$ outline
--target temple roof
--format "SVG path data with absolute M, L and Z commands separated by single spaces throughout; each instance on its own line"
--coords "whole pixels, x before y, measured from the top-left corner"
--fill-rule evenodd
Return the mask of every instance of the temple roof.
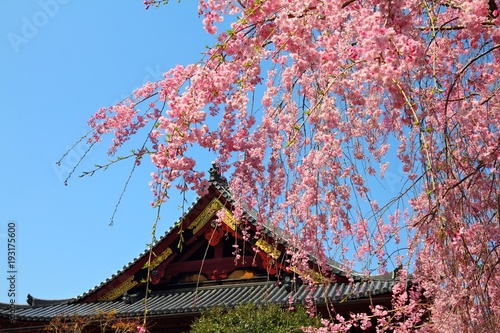
M 168 238 L 177 235 L 179 227 L 181 224 L 191 217 L 203 214 L 208 206 L 216 201 L 219 209 L 221 207 L 229 209 L 234 201 L 227 187 L 227 182 L 214 165 L 210 170 L 210 188 L 208 194 L 197 198 L 186 211 L 169 230 L 164 233 L 156 242 L 154 246 L 155 252 L 159 254 L 162 245 L 169 242 Z M 86 292 L 74 298 L 69 300 L 69 303 L 77 303 L 83 301 L 95 301 L 91 297 L 103 289 L 125 278 L 138 268 L 143 266 L 143 262 L 147 260 L 149 253 L 149 249 L 147 249 L 110 277 L 98 285 L 92 288 Z M 286 242 L 282 239 L 277 239 L 281 234 L 280 230 L 272 230 L 264 224 L 262 233 L 268 236 L 274 240 L 282 247 L 286 247 Z M 252 225 L 257 227 L 257 222 L 254 209 L 247 209 L 244 213 L 245 220 Z M 340 264 L 332 260 L 329 261 L 332 272 L 340 276 L 346 276 Z M 355 281 L 359 281 L 365 277 L 352 271 L 351 276 Z M 28 303 L 41 301 L 32 296 Z M 314 262 L 314 258 L 310 257 L 311 262 Z M 46 300 L 41 300 L 43 304 Z
M 330 264 L 331 276 L 311 288 L 301 284 L 300 279 L 293 279 L 294 274 L 302 275 L 287 268 L 286 240 L 265 226 L 258 239 L 243 239 L 239 222 L 234 219 L 231 212 L 233 201 L 225 180 L 214 166 L 210 171 L 210 188 L 207 194 L 196 199 L 183 216 L 153 245 L 154 257 L 148 265 L 149 248 L 142 253 L 109 278 L 83 294 L 71 299 L 59 300 L 43 300 L 28 295 L 28 305 L 15 305 L 16 320 L 31 322 L 47 322 L 56 316 L 89 315 L 99 312 L 115 311 L 121 316 L 138 316 L 144 313 L 144 300 L 146 266 L 150 265 L 152 279 L 149 287 L 152 291 L 148 297 L 148 312 L 150 316 L 197 315 L 203 310 L 218 305 L 233 306 L 246 302 L 282 304 L 300 304 L 305 302 L 306 296 L 312 292 L 312 299 L 319 305 L 344 305 L 347 300 L 365 299 L 365 305 L 377 298 L 390 302 L 390 293 L 397 280 L 393 274 L 367 277 L 353 272 L 348 279 L 340 264 L 332 260 Z M 236 265 L 229 249 L 238 241 L 252 253 L 253 263 Z M 0 304 L 0 318 L 9 318 L 12 310 L 11 304 Z M 255 213 L 249 208 L 243 218 L 253 227 L 257 226 Z M 216 213 L 221 210 L 227 210 L 221 225 L 215 223 Z M 224 236 L 215 242 L 206 234 L 224 231 Z M 313 275 L 318 266 L 311 256 L 310 265 Z M 208 243 L 213 251 L 212 259 L 206 257 Z M 200 283 L 199 277 L 203 272 L 204 280 Z M 193 275 L 198 276 L 198 281 L 194 284 Z M 199 258 L 200 251 L 206 254 Z M 157 280 L 153 282 L 156 273 Z

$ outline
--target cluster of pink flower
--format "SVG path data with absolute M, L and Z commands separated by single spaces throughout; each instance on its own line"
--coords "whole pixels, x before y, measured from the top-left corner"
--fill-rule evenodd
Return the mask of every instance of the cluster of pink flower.
M 225 18 L 235 18 L 230 30 L 220 34 L 218 44 L 208 51 L 206 59 L 199 64 L 171 69 L 160 82 L 147 84 L 136 92 L 134 99 L 97 112 L 88 124 L 95 130 L 94 142 L 107 132 L 115 133 L 110 154 L 150 121 L 155 122 L 149 134 L 150 144 L 147 151 L 157 169 L 152 183 L 157 204 L 166 200 L 166 191 L 175 179 L 183 179 L 182 191 L 190 188 L 202 193 L 208 186 L 194 159 L 185 155 L 194 145 L 216 152 L 221 171 L 232 170 L 231 190 L 236 199 L 236 213 L 248 206 L 257 207 L 259 222 L 286 230 L 283 235 L 293 249 L 291 263 L 301 268 L 312 253 L 325 270 L 332 249 L 348 270 L 353 258 L 362 260 L 367 273 L 373 270 L 372 258 L 376 258 L 383 272 L 390 257 L 388 243 L 409 249 L 406 257 L 396 259 L 403 265 L 400 292 L 396 287 L 393 310 L 374 308 L 371 317 L 377 320 L 377 329 L 405 332 L 415 330 L 450 332 L 496 328 L 500 322 L 500 278 L 499 251 L 500 163 L 499 22 L 486 1 L 480 0 L 442 2 L 414 0 L 376 1 L 200 0 L 199 8 L 207 33 L 216 33 L 217 24 Z M 396 199 L 385 202 L 373 190 L 374 180 L 382 180 L 389 167 L 390 153 L 402 163 L 402 188 Z M 371 323 L 364 314 L 349 318 L 338 318 L 317 332 L 346 331 L 353 326 L 367 327 Z M 138 104 L 156 98 L 167 107 L 159 109 L 154 101 L 143 116 L 138 115 Z M 406 290 L 405 271 L 413 269 L 413 284 L 421 287 L 418 292 Z M 261 97 L 261 108 L 253 108 L 252 95 Z M 408 237 L 407 243 L 402 245 L 401 232 Z M 158 1 L 145 1 L 147 7 Z M 216 126 L 208 119 L 218 119 Z

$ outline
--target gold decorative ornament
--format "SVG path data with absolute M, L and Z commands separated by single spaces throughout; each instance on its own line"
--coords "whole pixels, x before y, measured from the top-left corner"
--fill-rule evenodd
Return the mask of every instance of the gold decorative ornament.
M 117 287 L 113 289 L 100 298 L 99 297 L 99 301 L 111 301 L 121 296 L 127 291 L 131 289 L 133 287 L 138 284 L 138 282 L 133 280 L 135 276 L 131 276 Z
M 263 250 L 264 252 L 270 255 L 273 259 L 277 259 L 280 257 L 281 253 L 281 251 L 280 251 L 267 242 L 261 238 L 257 240 L 256 245 L 259 249 Z
M 186 229 L 192 230 L 193 234 L 196 234 L 206 223 L 212 219 L 212 218 L 219 210 L 224 209 L 225 213 L 225 218 L 224 216 L 223 222 L 227 225 L 234 231 L 239 223 L 234 219 L 233 215 L 222 203 L 219 199 L 213 198 L 211 201 L 203 210 L 193 221 Z
M 187 228 L 188 229 L 193 230 L 193 234 L 195 234 L 213 217 L 215 213 L 223 207 L 223 204 L 216 198 L 214 198 L 203 210 L 194 220 Z
M 166 249 L 154 258 L 151 262 L 151 270 L 152 270 L 158 266 L 172 254 L 173 252 L 169 246 L 167 249 Z

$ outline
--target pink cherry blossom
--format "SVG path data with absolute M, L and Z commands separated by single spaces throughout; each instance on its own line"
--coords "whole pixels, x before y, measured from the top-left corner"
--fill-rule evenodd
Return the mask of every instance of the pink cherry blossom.
M 115 155 L 130 137 L 146 132 L 147 142 L 133 152 L 139 159 L 148 154 L 156 170 L 152 174 L 153 206 L 159 206 L 168 198 L 172 184 L 180 183 L 179 190 L 206 191 L 208 183 L 191 152 L 196 147 L 215 153 L 219 169 L 230 177 L 230 190 L 235 200 L 235 217 L 242 220 L 244 209 L 255 207 L 260 228 L 283 229 L 279 236 L 290 246 L 289 263 L 298 270 L 306 270 L 310 256 L 316 257 L 321 272 L 328 274 L 328 258 L 338 261 L 349 274 L 358 269 L 366 275 L 389 271 L 400 265 L 400 283 L 395 286 L 392 310 L 374 306 L 370 313 L 359 313 L 347 318 L 332 316 L 318 332 L 344 332 L 355 327 L 368 328 L 373 318 L 377 331 L 414 332 L 495 331 L 500 325 L 500 227 L 499 218 L 500 196 L 500 95 L 499 91 L 500 47 L 499 17 L 489 1 L 479 0 L 441 2 L 409 0 L 378 1 L 318 0 L 297 1 L 277 0 L 253 1 L 199 0 L 199 11 L 204 29 L 215 35 L 222 21 L 229 21 L 230 30 L 219 33 L 216 43 L 199 63 L 171 68 L 160 81 L 148 83 L 135 91 L 131 98 L 97 112 L 90 120 L 90 145 L 111 136 L 110 155 Z M 145 1 L 146 8 L 161 1 Z

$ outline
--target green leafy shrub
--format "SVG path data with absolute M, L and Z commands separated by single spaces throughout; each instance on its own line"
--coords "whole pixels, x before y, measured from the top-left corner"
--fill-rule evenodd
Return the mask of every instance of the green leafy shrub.
M 303 332 L 301 328 L 310 326 L 319 327 L 321 318 L 317 317 L 310 317 L 303 307 L 299 307 L 292 311 L 282 308 L 277 305 L 272 305 L 260 306 L 253 304 L 237 305 L 234 309 L 229 309 L 221 307 L 214 308 L 202 313 L 201 317 L 196 319 L 191 328 L 191 333 L 234 333 L 238 332 L 253 333 L 296 333 Z

